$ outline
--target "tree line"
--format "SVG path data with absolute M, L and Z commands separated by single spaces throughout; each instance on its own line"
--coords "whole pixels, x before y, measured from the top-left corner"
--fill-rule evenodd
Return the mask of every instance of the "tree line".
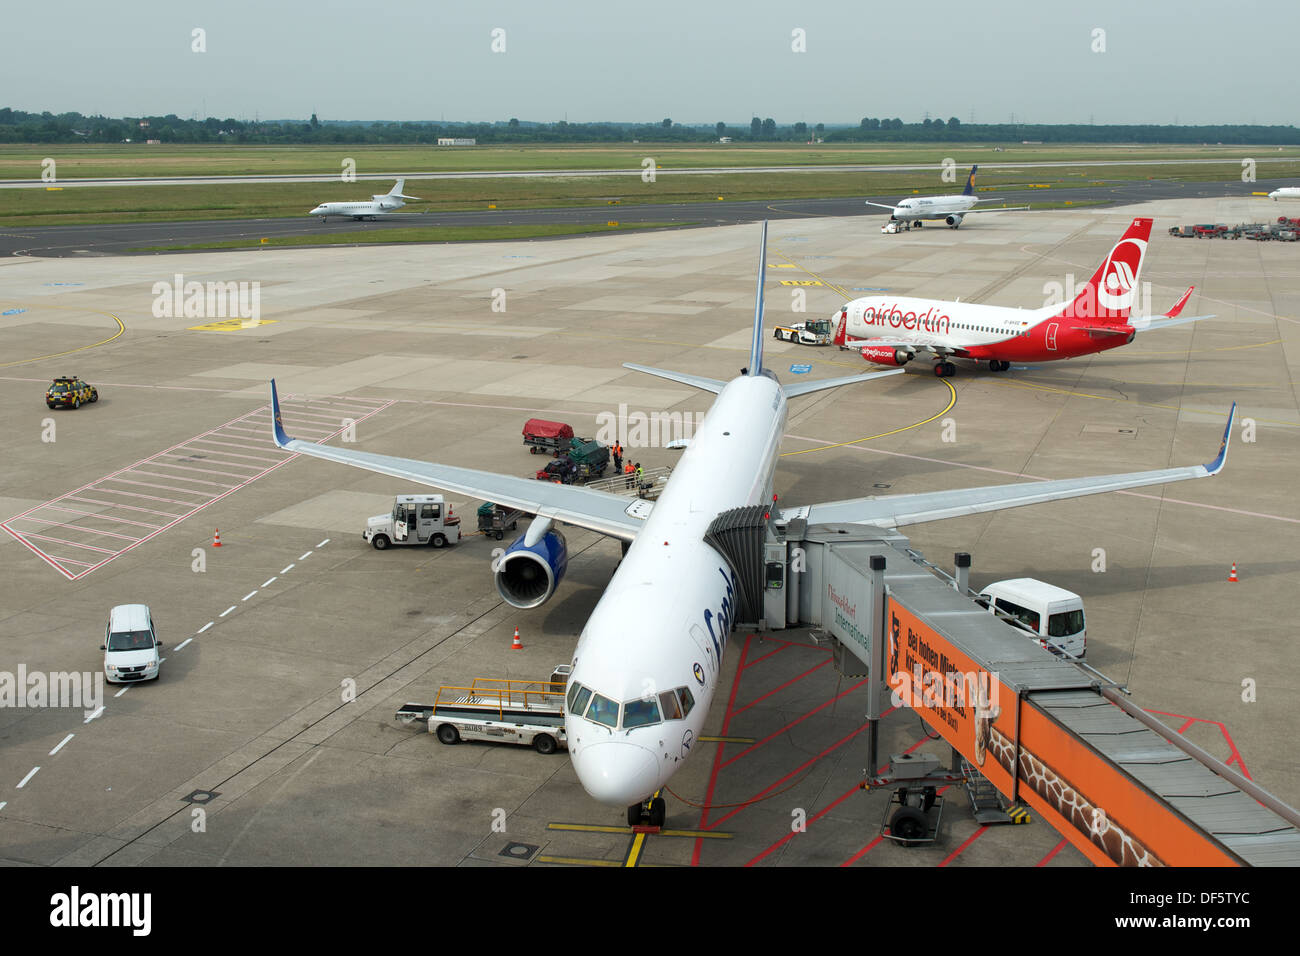
M 973 124 L 954 117 L 907 123 L 900 118 L 864 117 L 858 125 L 795 122 L 786 125 L 754 116 L 748 124 L 695 125 L 675 123 L 670 117 L 654 123 L 546 123 L 527 121 L 462 122 L 320 121 L 314 114 L 307 120 L 186 119 L 175 115 L 113 118 L 76 113 L 34 113 L 0 107 L 0 143 L 117 143 L 152 139 L 174 144 L 327 145 L 433 145 L 442 137 L 473 138 L 480 144 L 681 142 L 702 143 L 728 138 L 735 142 L 791 143 L 937 142 L 1147 143 L 1300 144 L 1300 129 L 1294 126 L 1214 125 Z

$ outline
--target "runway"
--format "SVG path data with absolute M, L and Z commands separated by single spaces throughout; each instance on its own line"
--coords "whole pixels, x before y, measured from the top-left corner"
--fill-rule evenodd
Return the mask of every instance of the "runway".
M 399 213 L 386 220 L 360 222 L 332 220 L 322 224 L 317 218 L 227 220 L 43 227 L 0 231 L 0 255 L 59 257 L 138 254 L 135 250 L 179 247 L 217 241 L 317 235 L 321 233 L 371 233 L 393 228 L 535 224 L 602 224 L 611 220 L 629 224 L 652 222 L 714 226 L 760 221 L 817 217 L 881 216 L 886 211 L 864 205 L 864 198 L 887 203 L 898 202 L 899 195 L 795 200 L 566 207 L 562 208 L 411 213 Z M 992 205 L 1055 202 L 1123 204 L 1178 199 L 1241 197 L 1291 184 L 1287 181 L 1193 183 L 1153 180 L 1141 182 L 1121 182 L 1071 189 L 1002 190 L 982 197 Z M 1270 202 L 1268 219 L 1276 215 Z M 975 224 L 976 218 L 967 221 L 966 229 Z

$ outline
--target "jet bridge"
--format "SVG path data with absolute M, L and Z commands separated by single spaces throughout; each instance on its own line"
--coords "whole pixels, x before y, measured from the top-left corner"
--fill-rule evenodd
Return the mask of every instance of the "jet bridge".
M 772 522 L 759 507 L 719 516 L 708 541 L 728 558 L 741 586 L 738 619 L 766 630 L 812 624 L 827 631 L 859 672 L 881 675 L 869 685 L 868 718 L 879 719 L 890 706 L 908 705 L 1011 802 L 1028 804 L 1095 864 L 1170 866 L 1300 865 L 1300 814 L 1145 713 L 1111 681 L 1086 665 L 1056 654 L 975 603 L 966 583 L 968 563 L 953 578 L 923 559 L 900 533 L 847 525 L 808 526 L 804 521 Z M 871 767 L 876 767 L 873 723 Z

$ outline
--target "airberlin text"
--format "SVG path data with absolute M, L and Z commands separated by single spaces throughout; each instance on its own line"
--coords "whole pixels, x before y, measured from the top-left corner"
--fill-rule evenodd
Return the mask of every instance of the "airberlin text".
M 894 329 L 916 330 L 929 332 L 944 333 L 949 332 L 950 316 L 945 313 L 941 313 L 933 306 L 921 313 L 900 310 L 897 305 L 883 304 L 879 306 L 868 306 L 864 309 L 862 322 L 866 325 L 887 326 Z

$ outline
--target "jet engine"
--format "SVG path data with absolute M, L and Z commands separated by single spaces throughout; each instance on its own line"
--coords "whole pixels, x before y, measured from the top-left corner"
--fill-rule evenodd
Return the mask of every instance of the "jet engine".
M 567 545 L 564 535 L 556 530 L 550 530 L 531 546 L 526 543 L 527 534 L 518 537 L 495 562 L 493 566 L 496 586 L 503 599 L 512 606 L 523 609 L 535 608 L 549 600 L 567 570 Z
M 913 358 L 913 354 L 907 350 L 902 348 L 866 347 L 860 350 L 863 358 L 872 363 L 883 365 L 902 366 Z
M 956 228 L 960 225 L 964 217 L 961 215 L 950 215 L 945 218 L 945 223 L 951 227 Z

